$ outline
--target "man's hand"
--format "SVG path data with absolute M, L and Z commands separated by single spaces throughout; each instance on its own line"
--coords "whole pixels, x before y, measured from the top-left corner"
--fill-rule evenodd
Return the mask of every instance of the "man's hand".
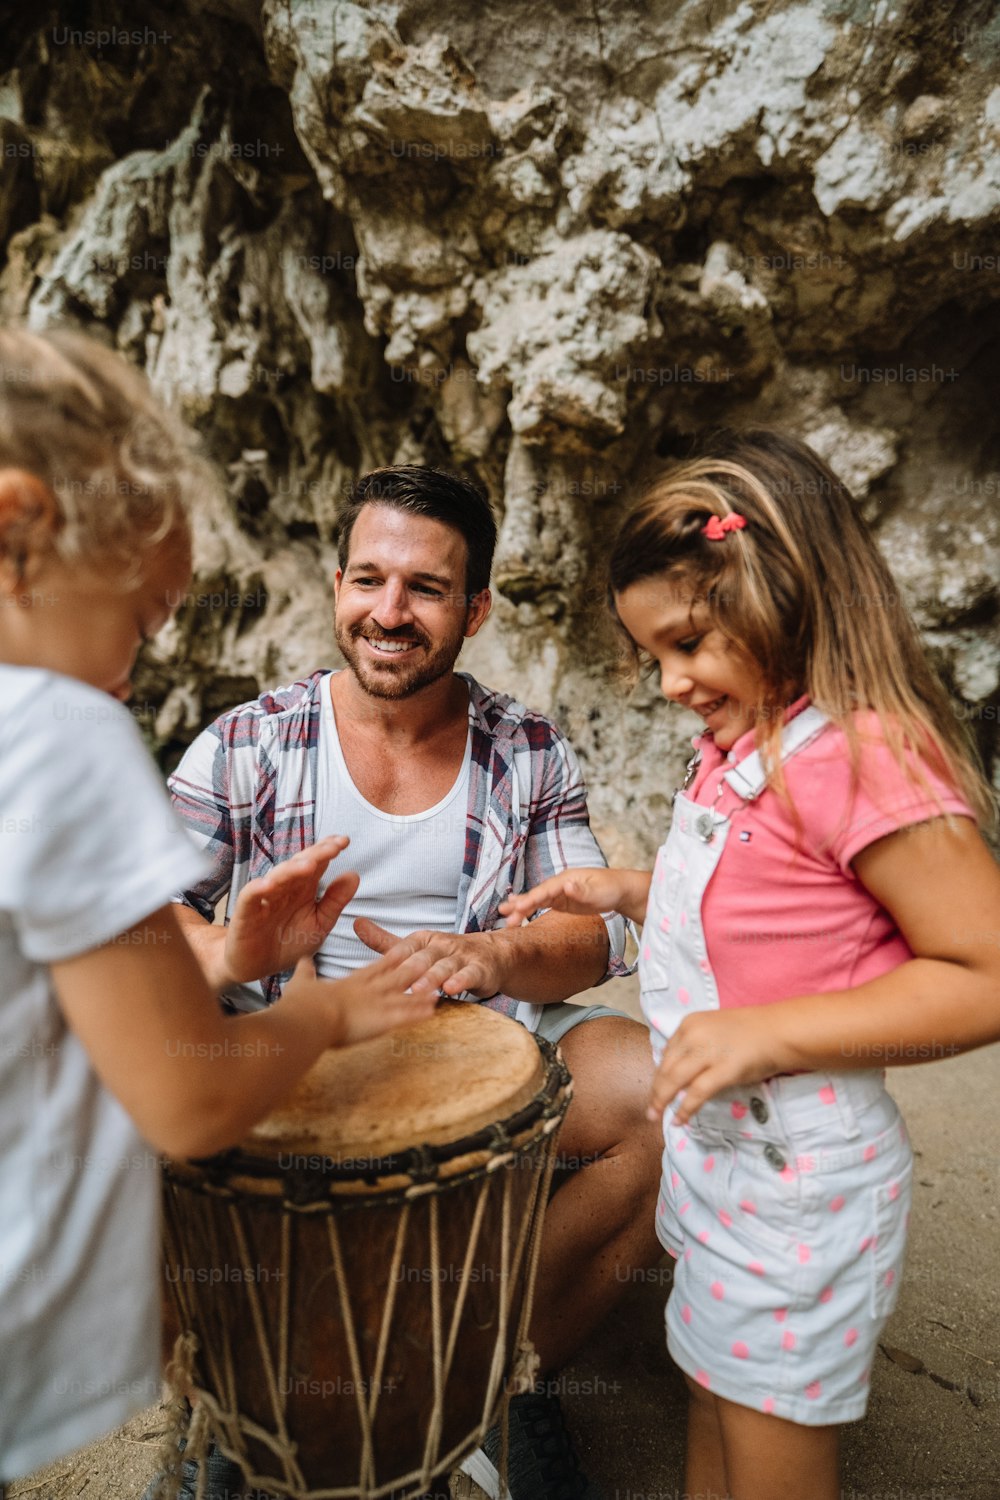
M 684 1125 L 703 1104 L 724 1089 L 755 1082 L 802 1066 L 802 1061 L 780 1034 L 770 1005 L 698 1013 L 685 1017 L 667 1045 L 654 1079 L 648 1118 L 659 1119 L 667 1105 L 683 1091 L 683 1099 L 676 1112 L 675 1121 Z
M 319 883 L 330 862 L 346 848 L 349 841 L 344 835 L 326 838 L 275 867 L 266 875 L 250 882 L 242 889 L 226 933 L 223 955 L 223 984 L 242 983 L 293 968 L 299 960 L 316 953 L 358 888 L 359 876 L 353 871 L 336 876 L 320 900 L 316 900 Z
M 366 918 L 358 918 L 353 929 L 362 941 L 377 952 L 389 955 L 426 951 L 432 963 L 413 985 L 414 992 L 437 991 L 452 997 L 467 991 L 481 999 L 489 998 L 505 988 L 506 956 L 502 943 L 495 942 L 495 935 L 490 933 L 458 934 L 435 931 L 417 931 L 400 940 L 378 924 Z

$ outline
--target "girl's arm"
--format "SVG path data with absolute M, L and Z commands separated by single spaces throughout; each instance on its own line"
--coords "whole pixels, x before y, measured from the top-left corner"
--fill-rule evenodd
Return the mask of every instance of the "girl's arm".
M 613 911 L 641 924 L 645 915 L 652 872 L 631 869 L 584 868 L 579 867 L 567 870 L 542 882 L 528 891 L 510 897 L 499 905 L 499 911 L 506 917 L 508 926 L 518 926 L 538 909 L 548 909 L 573 915 L 587 915 Z
M 789 1071 L 865 1069 L 921 1062 L 954 1055 L 1000 1039 L 1000 870 L 971 820 L 937 818 L 900 830 L 871 844 L 854 858 L 853 868 L 868 891 L 891 915 L 915 956 L 889 973 L 848 990 L 785 1000 L 766 1006 L 687 1016 L 668 1044 L 655 1080 L 650 1113 L 657 1116 L 682 1088 L 686 1093 L 676 1116 L 682 1123 L 719 1090 Z
M 286 1095 L 325 1048 L 348 1045 L 428 1017 L 435 1007 L 433 995 L 405 993 L 430 963 L 428 956 L 404 949 L 338 981 L 320 981 L 307 961 L 301 963 L 278 1004 L 263 1012 L 235 1018 L 224 1017 L 180 928 L 173 908 L 168 905 L 95 951 L 51 965 L 55 991 L 69 1027 L 77 1034 L 103 1084 L 118 1098 L 149 1143 L 172 1157 L 205 1156 L 236 1142 Z

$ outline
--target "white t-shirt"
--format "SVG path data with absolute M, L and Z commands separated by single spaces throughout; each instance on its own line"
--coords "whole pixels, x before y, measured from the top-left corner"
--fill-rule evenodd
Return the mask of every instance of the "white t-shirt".
M 458 916 L 457 899 L 463 870 L 471 763 L 471 731 L 460 770 L 450 790 L 431 808 L 414 814 L 398 815 L 381 811 L 364 798 L 352 780 L 343 756 L 327 677 L 323 685 L 317 761 L 315 832 L 317 840 L 330 834 L 347 834 L 351 842 L 324 882 L 324 888 L 339 867 L 355 870 L 361 875 L 360 887 L 314 958 L 320 977 L 336 979 L 375 960 L 379 955 L 360 941 L 352 928 L 355 917 L 368 917 L 400 938 L 420 929 L 454 933 Z
M 65 1025 L 46 966 L 105 944 L 168 902 L 174 892 L 203 878 L 207 865 L 173 814 L 129 710 L 95 688 L 48 671 L 0 665 L 0 1480 L 20 1477 L 99 1436 L 159 1397 L 158 1161 L 118 1102 L 102 1087 L 81 1044 Z

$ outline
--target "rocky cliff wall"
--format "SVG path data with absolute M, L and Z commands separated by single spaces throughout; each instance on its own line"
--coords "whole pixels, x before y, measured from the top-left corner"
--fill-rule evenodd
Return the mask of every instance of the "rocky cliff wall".
M 594 820 L 611 858 L 644 858 L 659 839 L 693 719 L 667 710 L 647 686 L 625 702 L 608 683 L 600 572 L 610 534 L 639 481 L 708 424 L 761 419 L 806 436 L 852 484 L 983 753 L 996 765 L 1000 703 L 1000 442 L 996 422 L 1000 312 L 1000 20 L 992 4 L 834 0 L 766 4 L 503 0 L 489 5 L 422 0 L 228 0 L 135 8 L 111 1 L 7 13 L 1 55 L 0 314 L 100 328 L 196 423 L 227 478 L 227 500 L 197 517 L 198 573 L 188 601 L 139 669 L 136 710 L 168 758 L 229 703 L 331 660 L 330 596 L 339 503 L 355 472 L 382 462 L 431 462 L 462 469 L 486 485 L 502 518 L 494 618 L 463 658 L 471 671 L 555 714 L 576 742 L 591 785 Z

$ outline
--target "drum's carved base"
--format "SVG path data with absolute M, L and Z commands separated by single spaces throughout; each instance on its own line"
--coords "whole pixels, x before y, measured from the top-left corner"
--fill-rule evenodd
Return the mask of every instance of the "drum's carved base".
M 473 1006 L 451 1006 L 404 1034 L 423 1047 L 454 1046 L 456 1035 L 487 1041 L 500 1103 L 514 1099 L 512 1115 L 498 1108 L 484 1137 L 482 1088 L 474 1102 L 475 1131 L 455 1130 L 452 1144 L 415 1137 L 412 1149 L 370 1153 L 361 1161 L 314 1151 L 304 1178 L 300 1150 L 292 1200 L 284 1194 L 281 1145 L 272 1132 L 254 1136 L 229 1175 L 230 1156 L 202 1165 L 170 1164 L 165 1175 L 166 1275 L 183 1333 L 176 1346 L 173 1386 L 197 1402 L 187 1457 L 211 1439 L 243 1468 L 249 1487 L 294 1500 L 400 1500 L 425 1493 L 474 1449 L 495 1419 L 502 1399 L 532 1385 L 538 1361 L 527 1339 L 543 1215 L 551 1183 L 555 1139 L 571 1095 L 569 1076 L 556 1051 L 498 1015 Z M 413 1065 L 402 1052 L 380 1060 L 404 1076 Z M 328 1108 L 337 1111 L 334 1079 Z

